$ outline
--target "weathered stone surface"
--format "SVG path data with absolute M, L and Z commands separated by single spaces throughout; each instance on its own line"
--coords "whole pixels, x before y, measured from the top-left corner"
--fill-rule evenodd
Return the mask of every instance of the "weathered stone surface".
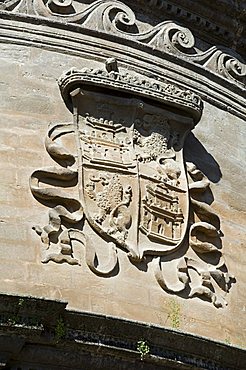
M 89 313 L 81 313 L 66 310 L 66 303 L 62 302 L 26 297 L 7 295 L 1 295 L 0 313 L 1 317 L 0 355 L 2 365 L 15 370 L 24 366 L 40 370 L 47 369 L 81 369 L 81 366 L 90 369 L 105 369 L 114 367 L 116 369 L 182 369 L 189 369 L 200 368 L 222 370 L 243 369 L 245 361 L 245 351 L 228 345 L 177 331 L 123 319 Z
M 211 33 L 209 40 L 202 40 L 206 32 L 191 29 L 198 38 L 195 48 L 196 53 L 172 49 L 171 53 L 158 43 L 152 48 L 143 36 L 144 32 L 167 20 L 160 15 L 154 19 L 154 9 L 148 9 L 146 18 L 141 17 L 134 4 L 139 31 L 128 35 L 127 30 L 123 29 L 123 36 L 118 29 L 92 31 L 96 23 L 85 26 L 47 19 L 14 14 L 5 9 L 1 12 L 0 27 L 1 50 L 0 61 L 0 80 L 1 102 L 0 128 L 1 178 L 0 250 L 1 275 L 0 288 L 2 292 L 68 301 L 68 308 L 136 320 L 173 328 L 240 346 L 245 346 L 245 333 L 243 329 L 245 318 L 245 255 L 243 251 L 246 224 L 245 169 L 245 90 L 244 85 L 245 71 L 243 62 L 232 61 L 233 51 L 221 68 L 217 61 L 224 61 L 219 47 L 212 49 L 216 39 Z M 223 295 L 228 304 L 221 308 L 215 307 L 211 302 L 215 303 L 211 295 L 207 299 L 191 298 L 188 291 L 174 295 L 169 292 L 176 289 L 174 278 L 176 270 L 167 256 L 161 257 L 161 272 L 167 272 L 167 282 L 172 288 L 167 293 L 162 280 L 155 278 L 157 260 L 160 256 L 161 245 L 151 254 L 146 253 L 146 259 L 139 263 L 129 260 L 127 253 L 132 251 L 117 246 L 117 259 L 109 259 L 111 253 L 107 242 L 87 225 L 84 232 L 94 239 L 99 265 L 88 268 L 85 249 L 78 240 L 73 239 L 72 265 L 63 261 L 41 263 L 48 255 L 39 236 L 32 227 L 48 225 L 49 219 L 48 211 L 56 205 L 49 201 L 40 202 L 36 194 L 31 193 L 29 182 L 33 173 L 41 168 L 53 167 L 59 168 L 59 158 L 55 162 L 45 149 L 45 138 L 50 127 L 73 122 L 72 115 L 63 102 L 57 82 L 60 76 L 73 67 L 75 71 L 84 68 L 105 70 L 105 59 L 117 58 L 119 73 L 127 73 L 147 81 L 176 86 L 181 90 L 190 90 L 203 100 L 203 111 L 199 122 L 186 139 L 184 146 L 184 161 L 194 163 L 196 168 L 190 167 L 191 177 L 195 170 L 202 180 L 210 182 L 210 189 L 201 197 L 205 204 L 209 204 L 219 218 L 221 232 L 215 246 L 221 248 L 221 260 L 225 261 L 226 270 L 235 277 L 228 292 L 224 291 Z M 195 244 L 195 235 L 191 235 L 194 251 L 186 256 L 184 250 L 188 248 L 188 234 L 184 234 L 184 248 L 175 254 L 175 259 L 183 255 L 190 260 L 199 254 L 195 248 L 204 248 Z M 72 135 L 57 140 L 74 153 L 77 161 L 76 144 Z M 107 264 L 109 260 L 115 262 L 115 268 L 104 278 L 100 272 L 98 277 L 94 272 Z M 194 118 L 189 112 L 165 105 L 165 110 Z M 75 185 L 64 189 L 69 197 L 76 197 L 78 193 Z M 193 279 L 195 270 L 187 259 L 186 264 L 191 271 L 189 280 Z M 211 10 L 219 4 L 217 0 L 210 9 L 204 1 L 208 19 Z M 205 257 L 200 258 L 210 265 L 214 263 L 214 257 Z M 59 254 L 60 250 L 55 237 L 53 255 Z M 235 49 L 243 55 L 239 35 Z M 221 27 L 228 27 L 229 17 L 221 21 Z M 207 49 L 214 60 L 207 64 Z M 133 210 L 136 203 L 135 197 L 128 206 Z M 132 90 L 131 94 L 138 98 L 140 93 Z M 232 40 L 230 44 L 220 43 L 229 48 L 234 45 Z M 84 98 L 78 97 L 78 103 L 82 106 Z M 123 96 L 128 91 L 117 93 L 112 94 Z M 236 24 L 231 33 L 238 33 Z M 85 113 L 81 107 L 79 118 Z M 46 187 L 52 188 L 46 178 Z M 187 19 L 182 25 L 189 27 Z M 147 101 L 146 105 L 150 104 L 151 93 Z M 93 88 L 98 91 L 98 81 Z M 79 222 L 76 228 L 83 230 Z M 231 66 L 236 66 L 237 74 Z M 56 182 L 50 184 L 60 187 Z M 131 1 L 126 4 L 131 7 Z M 184 7 L 189 5 L 187 0 Z

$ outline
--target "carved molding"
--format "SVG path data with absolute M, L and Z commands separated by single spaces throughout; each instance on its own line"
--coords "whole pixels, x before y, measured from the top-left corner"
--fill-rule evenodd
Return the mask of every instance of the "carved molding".
M 79 70 L 73 68 L 59 78 L 58 82 L 63 98 L 68 106 L 71 105 L 71 101 L 70 92 L 78 86 L 82 85 L 99 86 L 103 88 L 119 91 L 123 93 L 126 93 L 130 91 L 134 94 L 146 98 L 150 98 L 155 101 L 175 107 L 177 106 L 188 113 L 193 117 L 195 122 L 198 122 L 202 113 L 202 102 L 199 96 L 187 89 L 182 89 L 175 85 L 168 83 L 160 82 L 150 78 L 138 76 L 127 72 L 123 73 L 119 73 L 117 69 L 113 71 L 112 66 L 117 62 L 113 57 L 106 62 L 106 70 L 98 69 L 90 69 L 86 68 Z
M 194 369 L 194 367 L 213 370 L 243 370 L 245 366 L 245 349 L 221 342 L 171 329 L 137 321 L 132 321 L 89 312 L 78 312 L 70 310 L 65 302 L 15 295 L 15 296 L 1 294 L 0 308 L 1 320 L 0 353 L 2 363 L 6 362 L 5 368 L 33 368 L 38 366 L 47 370 L 52 368 L 69 369 L 80 369 L 82 363 L 84 368 L 95 368 L 95 361 L 108 369 L 115 368 L 119 365 L 131 370 L 145 366 L 154 370 L 159 370 L 160 366 L 166 369 L 175 367 L 181 370 Z M 150 349 L 148 356 L 142 361 L 136 345 L 140 338 L 145 338 L 148 342 Z M 64 336 L 58 338 L 57 331 L 58 323 L 62 323 Z
M 1 4 L 0 10 L 29 14 L 36 17 L 44 17 L 67 24 L 79 24 L 82 32 L 87 29 L 114 35 L 139 43 L 147 45 L 153 52 L 157 51 L 172 54 L 191 63 L 197 64 L 208 70 L 209 70 L 241 86 L 245 86 L 246 76 L 246 66 L 243 60 L 235 53 L 230 49 L 214 46 L 205 51 L 200 50 L 192 33 L 189 29 L 181 26 L 172 21 L 167 20 L 151 28 L 145 32 L 140 32 L 138 22 L 133 11 L 126 5 L 122 2 L 116 0 L 110 1 L 98 0 L 89 5 L 73 0 L 60 1 L 58 0 L 23 0 L 9 1 L 7 0 Z
M 119 44 L 119 40 L 118 36 L 103 33 L 90 30 L 83 29 L 83 35 L 81 32 L 81 27 L 74 24 L 65 24 L 61 22 L 51 21 L 47 18 L 40 18 L 7 12 L 1 12 L 0 23 L 0 33 L 2 42 L 30 47 L 41 48 L 45 50 L 67 54 L 76 57 L 87 58 L 88 54 L 94 59 L 102 62 L 107 58 L 114 56 L 119 60 L 120 65 L 127 70 L 131 69 L 138 73 L 153 78 L 157 81 L 162 81 L 165 83 L 174 83 L 180 86 L 187 86 L 202 97 L 203 101 L 214 105 L 220 109 L 227 111 L 236 116 L 245 119 L 246 113 L 245 90 L 241 84 L 237 85 L 232 81 L 219 76 L 197 64 L 191 63 L 172 54 L 161 52 L 154 52 L 148 45 L 133 42 L 125 38 L 124 44 Z M 69 28 L 69 32 L 63 32 Z
M 226 45 L 230 47 L 234 44 L 236 39 L 237 44 L 236 46 L 243 51 L 245 42 L 243 38 L 242 31 L 238 32 L 241 28 L 243 29 L 245 23 L 244 19 L 243 10 L 245 6 L 242 1 L 237 4 L 228 0 L 216 0 L 212 2 L 209 0 L 203 0 L 203 2 L 195 2 L 191 0 L 146 0 L 138 0 L 137 2 L 140 6 L 147 2 L 149 4 L 149 8 L 157 14 L 161 14 L 176 20 L 191 27 L 199 35 L 207 40 L 211 40 L 212 43 L 218 42 L 220 44 Z M 224 12 L 220 12 L 222 8 Z
M 117 252 L 119 248 L 127 252 L 129 263 L 145 263 L 147 269 L 146 255 L 154 263 L 156 280 L 165 291 L 178 294 L 181 292 L 187 298 L 197 296 L 210 301 L 218 308 L 227 305 L 225 297 L 234 278 L 228 273 L 221 247 L 222 246 L 219 216 L 199 197 L 209 188 L 209 180 L 191 163 L 184 164 L 182 149 L 186 135 L 193 128 L 202 112 L 202 106 L 200 98 L 190 91 L 183 90 L 173 85 L 163 86 L 157 82 L 131 72 L 125 73 L 118 70 L 117 61 L 112 58 L 106 61 L 106 70 L 71 70 L 58 79 L 64 101 L 73 109 L 74 123 L 53 125 L 49 130 L 45 142 L 47 152 L 61 166 L 36 170 L 30 178 L 30 187 L 33 194 L 39 201 L 52 206 L 49 212 L 49 222 L 45 227 L 33 226 L 41 239 L 43 258 L 42 262 L 67 263 L 71 265 L 80 265 L 81 261 L 74 254 L 73 246 L 75 241 L 85 249 L 85 260 L 91 271 L 101 276 L 110 276 L 116 273 L 117 267 L 120 263 Z M 75 154 L 68 150 L 61 144 L 67 135 L 72 135 L 76 150 Z M 109 259 L 106 265 L 101 264 L 97 248 L 100 239 Z M 170 264 L 165 269 L 167 254 Z M 210 263 L 206 262 L 209 255 Z

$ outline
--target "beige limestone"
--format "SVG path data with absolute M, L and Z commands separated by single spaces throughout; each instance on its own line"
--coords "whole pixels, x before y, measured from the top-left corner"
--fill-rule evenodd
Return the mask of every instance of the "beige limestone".
M 204 101 L 204 110 L 201 120 L 193 131 L 194 137 L 187 138 L 185 156 L 194 161 L 210 180 L 212 195 L 208 202 L 214 198 L 212 206 L 221 219 L 223 253 L 229 272 L 237 278 L 226 297 L 228 303 L 226 307 L 218 309 L 209 302 L 196 298 L 188 299 L 169 294 L 161 289 L 154 277 L 154 267 L 151 261 L 148 266 L 148 273 L 130 262 L 124 251 L 118 250 L 120 263 L 119 274 L 105 278 L 97 276 L 90 271 L 85 261 L 84 250 L 75 243 L 74 249 L 81 262 L 81 266 L 51 263 L 41 264 L 41 243 L 39 237 L 32 228 L 35 225 L 47 225 L 47 208 L 36 200 L 31 193 L 29 186 L 29 180 L 32 173 L 41 167 L 54 166 L 54 163 L 45 151 L 44 140 L 49 124 L 72 122 L 72 116 L 63 103 L 56 81 L 63 72 L 68 70 L 73 66 L 79 68 L 88 63 L 90 68 L 102 68 L 105 56 L 101 56 L 97 61 L 33 47 L 6 43 L 1 45 L 0 68 L 1 114 L 0 118 L 1 128 L 0 138 L 1 142 L 1 217 L 0 221 L 1 277 L 0 286 L 1 292 L 67 300 L 71 309 L 90 311 L 151 323 L 174 328 L 241 346 L 245 346 L 246 333 L 244 329 L 245 317 L 245 253 L 243 252 L 245 240 L 246 207 L 245 188 L 245 122 L 241 118 Z M 106 258 L 98 237 L 96 241 L 101 259 Z

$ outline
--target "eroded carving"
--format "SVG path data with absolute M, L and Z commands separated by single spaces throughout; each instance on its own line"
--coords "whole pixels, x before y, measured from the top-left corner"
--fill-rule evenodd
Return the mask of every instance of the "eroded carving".
M 234 276 L 228 273 L 221 249 L 221 242 L 220 221 L 218 215 L 213 211 L 212 207 L 199 200 L 199 195 L 207 190 L 209 186 L 209 181 L 201 171 L 197 169 L 195 165 L 189 162 L 187 165 L 187 169 L 190 176 L 190 181 L 189 186 L 191 207 L 189 233 L 189 246 L 195 253 L 195 255 L 188 250 L 185 256 L 179 259 L 173 261 L 173 271 L 176 271 L 176 275 L 172 280 L 168 282 L 168 277 L 165 277 L 165 273 L 162 269 L 162 262 L 157 262 L 155 276 L 160 286 L 164 289 L 171 292 L 175 293 L 186 291 L 188 297 L 201 296 L 211 301 L 215 307 L 223 307 L 227 305 L 225 295 L 229 290 L 231 284 L 234 280 Z M 218 258 L 212 259 L 216 264 L 207 264 L 202 257 L 204 253 L 205 255 L 216 253 Z
M 75 157 L 56 141 L 59 137 L 69 134 L 74 134 L 74 128 L 72 124 L 60 124 L 52 127 L 48 132 L 45 142 L 46 149 L 50 156 L 60 164 L 62 168 L 53 167 L 35 171 L 30 178 L 30 187 L 33 194 L 39 201 L 43 202 L 47 201 L 54 206 L 49 212 L 49 223 L 43 227 L 35 226 L 33 228 L 40 236 L 43 248 L 43 257 L 42 262 L 47 263 L 51 261 L 58 263 L 66 262 L 72 265 L 80 265 L 80 261 L 73 255 L 73 246 L 72 242 L 76 240 L 82 244 L 85 248 L 87 264 L 92 271 L 100 275 L 105 275 L 111 272 L 117 264 L 117 256 L 115 247 L 109 248 L 110 261 L 106 267 L 96 266 L 94 261 L 98 259 L 95 247 L 89 237 L 83 233 L 78 225 L 84 221 L 84 213 L 82 205 L 79 199 L 75 199 L 66 192 L 59 189 L 59 187 L 73 189 L 76 185 L 78 181 L 78 170 L 72 168 L 76 162 Z M 50 187 L 43 187 L 48 183 Z M 56 180 L 55 184 L 52 180 Z
M 101 225 L 106 221 L 108 226 L 107 232 L 111 235 L 115 235 L 118 240 L 126 241 L 127 231 L 131 224 L 131 216 L 128 210 L 128 207 L 131 200 L 132 190 L 131 186 L 128 186 L 124 189 L 117 174 L 111 176 L 107 173 L 105 177 L 99 173 L 98 177 L 94 176 L 90 177 L 89 181 L 86 185 L 86 191 L 90 198 L 95 201 L 95 208 L 99 208 L 99 212 L 96 212 L 94 218 L 97 223 Z M 103 191 L 97 191 L 97 184 L 103 188 Z
M 48 154 L 62 166 L 35 171 L 32 175 L 30 184 L 32 192 L 37 199 L 53 205 L 49 215 L 49 224 L 43 227 L 38 226 L 34 227 L 45 248 L 44 262 L 68 263 L 75 266 L 81 263 L 73 248 L 74 243 L 79 243 L 85 250 L 85 259 L 89 268 L 97 274 L 103 276 L 112 273 L 118 263 L 117 247 L 127 252 L 130 261 L 137 263 L 144 260 L 146 255 L 151 256 L 155 265 L 155 276 L 159 284 L 164 290 L 174 293 L 184 292 L 187 297 L 200 296 L 212 302 L 215 307 L 223 307 L 226 303 L 224 295 L 228 292 L 233 278 L 227 271 L 221 248 L 220 220 L 212 208 L 201 200 L 199 196 L 209 188 L 209 180 L 191 163 L 184 164 L 182 149 L 186 135 L 194 126 L 202 112 L 202 105 L 198 95 L 172 85 L 164 86 L 154 80 L 119 71 L 116 60 L 109 59 L 106 63 L 106 70 L 74 69 L 63 75 L 59 81 L 61 92 L 67 105 L 74 108 L 74 123 L 56 125 L 49 130 L 45 143 Z M 98 258 L 94 241 L 98 236 L 107 250 L 109 261 L 106 267 L 97 266 Z M 67 150 L 60 142 L 68 135 L 72 135 L 75 153 Z M 172 268 L 167 269 L 163 268 L 167 254 Z M 203 257 L 211 254 L 217 256 L 208 263 Z M 114 96 L 115 89 L 123 94 Z M 60 190 L 58 185 L 71 191 Z M 149 98 L 147 103 L 142 97 Z M 43 184 L 54 185 L 48 187 Z

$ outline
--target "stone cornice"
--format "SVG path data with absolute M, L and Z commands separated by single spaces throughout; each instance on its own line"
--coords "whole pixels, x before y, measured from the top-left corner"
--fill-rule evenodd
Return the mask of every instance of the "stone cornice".
M 202 66 L 211 71 L 232 81 L 245 87 L 246 71 L 246 66 L 240 56 L 232 50 L 228 48 L 213 46 L 205 49 L 200 47 L 199 43 L 189 29 L 175 23 L 176 15 L 173 15 L 173 20 L 165 20 L 154 26 L 149 26 L 142 28 L 141 23 L 137 18 L 133 10 L 123 2 L 116 0 L 106 0 L 108 1 L 96 0 L 90 4 L 86 4 L 73 0 L 67 0 L 67 2 L 62 2 L 55 0 L 47 2 L 43 0 L 6 0 L 1 7 L 5 11 L 31 15 L 40 18 L 45 18 L 66 24 L 66 28 L 69 30 L 71 24 L 78 24 L 81 28 L 81 33 L 85 30 L 93 30 L 120 37 L 122 45 L 126 39 L 149 46 L 154 51 L 176 55 L 177 57 Z M 214 28 L 210 22 L 206 21 L 205 22 L 209 36 Z M 151 1 L 151 3 L 158 5 L 157 1 Z M 229 37 L 228 32 L 223 36 Z M 164 4 L 161 2 L 159 8 Z M 178 14 L 182 13 L 180 8 Z M 166 4 L 165 8 L 169 9 Z
M 129 38 L 122 38 L 122 34 L 110 33 L 93 29 L 89 29 L 77 24 L 69 24 L 48 18 L 37 18 L 37 16 L 17 14 L 2 11 L 0 15 L 0 42 L 19 44 L 36 47 L 81 57 L 91 57 L 96 61 L 104 62 L 106 58 L 115 57 L 124 68 L 136 71 L 144 76 L 153 78 L 159 81 L 177 84 L 181 87 L 187 87 L 201 96 L 203 100 L 210 102 L 240 117 L 245 118 L 246 114 L 245 88 L 241 81 L 237 82 L 233 76 L 237 75 L 237 62 L 216 49 L 213 49 L 206 59 L 205 65 L 201 65 L 200 56 L 195 58 L 199 61 L 197 63 L 191 58 L 186 58 L 183 52 L 174 53 L 168 49 L 160 50 L 151 45 Z M 209 62 L 213 65 L 218 59 L 222 64 L 221 74 L 208 67 Z M 177 39 L 181 35 L 178 31 Z M 175 43 L 174 48 L 178 49 Z
M 112 365 L 120 361 L 125 363 L 131 369 L 135 367 L 158 369 L 161 365 L 168 369 L 192 369 L 196 367 L 213 370 L 233 370 L 244 369 L 246 352 L 238 348 L 204 338 L 181 332 L 152 325 L 101 315 L 67 310 L 65 302 L 2 294 L 0 302 L 0 352 L 2 363 L 5 359 L 5 365 L 10 366 L 14 363 L 19 363 L 29 361 L 39 363 L 45 366 L 59 365 L 61 369 L 70 368 L 80 368 L 82 363 L 93 364 L 92 359 L 104 357 L 104 361 L 109 361 L 107 365 Z M 149 352 L 141 362 L 140 353 L 137 349 L 138 340 L 145 340 L 149 347 Z

